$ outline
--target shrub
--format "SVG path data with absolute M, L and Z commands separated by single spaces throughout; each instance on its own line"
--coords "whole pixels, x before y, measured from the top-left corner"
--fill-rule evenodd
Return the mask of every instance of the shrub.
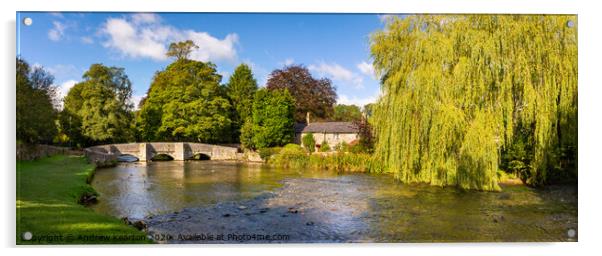
M 300 145 L 296 144 L 290 143 L 286 145 L 285 145 L 280 152 L 286 154 L 303 154 L 305 155 L 306 153 L 303 148 Z
M 498 180 L 498 182 L 508 182 L 509 180 L 513 180 L 518 178 L 517 175 L 513 173 L 509 173 L 502 170 L 498 170 L 496 174 L 497 174 Z
M 368 148 L 363 145 L 364 144 L 358 143 L 356 143 L 349 146 L 348 147 L 348 151 L 352 153 L 368 153 Z
M 340 153 L 329 155 L 311 154 L 307 154 L 303 148 L 294 144 L 289 144 L 282 149 L 279 153 L 274 155 L 269 159 L 268 163 L 275 166 L 298 168 L 308 168 L 328 170 L 334 170 L 340 172 L 369 172 L 372 170 L 378 170 L 382 169 L 374 164 L 378 164 L 372 160 L 372 155 L 363 153 L 358 154 L 348 153 Z
M 251 149 L 254 148 L 253 139 L 253 122 L 251 118 L 248 118 L 243 124 L 240 131 L 240 142 L 243 148 L 247 149 Z
M 268 160 L 272 155 L 277 154 L 282 150 L 282 147 L 274 147 L 270 148 L 262 148 L 258 149 L 258 153 L 262 160 Z
M 320 147 L 319 151 L 322 152 L 329 152 L 331 149 L 327 141 L 323 141 Z
M 347 152 L 349 147 L 349 145 L 344 141 L 335 146 L 335 150 L 341 152 Z
M 308 156 L 306 150 L 300 146 L 296 144 L 287 144 L 278 153 L 274 155 L 269 159 L 268 163 L 278 166 L 287 167 L 299 167 L 297 168 L 305 167 L 306 160 Z
M 303 136 L 302 139 L 303 145 L 310 153 L 315 151 L 315 140 L 313 135 L 314 134 L 310 132 Z

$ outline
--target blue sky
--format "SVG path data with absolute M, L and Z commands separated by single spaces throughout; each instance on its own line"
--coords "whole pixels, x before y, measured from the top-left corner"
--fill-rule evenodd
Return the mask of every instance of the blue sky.
M 123 67 L 133 84 L 133 99 L 136 103 L 146 93 L 155 72 L 163 69 L 172 61 L 164 55 L 170 42 L 192 39 L 200 48 L 191 54 L 191 59 L 214 62 L 225 83 L 237 65 L 244 62 L 250 65 L 259 84 L 263 86 L 272 70 L 291 64 L 302 64 L 309 68 L 314 77 L 329 77 L 337 89 L 338 103 L 362 105 L 376 100 L 379 93 L 379 84 L 373 73 L 369 49 L 369 37 L 371 33 L 383 28 L 383 16 L 374 14 L 222 14 L 176 13 L 40 13 L 17 12 L 17 53 L 32 65 L 41 65 L 54 75 L 56 84 L 64 95 L 72 85 L 81 80 L 81 76 L 92 63 L 101 63 L 111 66 Z M 34 22 L 26 27 L 21 21 L 28 16 Z

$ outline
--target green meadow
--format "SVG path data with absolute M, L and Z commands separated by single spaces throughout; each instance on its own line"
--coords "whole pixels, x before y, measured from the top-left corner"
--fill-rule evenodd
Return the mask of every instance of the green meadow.
M 78 203 L 82 195 L 96 195 L 95 191 L 88 183 L 94 173 L 95 168 L 93 164 L 88 164 L 85 157 L 59 155 L 31 161 L 17 161 L 17 198 L 16 202 L 17 210 L 16 214 L 17 226 L 17 244 L 79 244 L 102 243 L 151 243 L 146 237 L 145 233 L 123 223 L 123 221 L 114 217 L 99 214 L 88 208 Z M 23 233 L 31 232 L 31 239 L 25 240 Z

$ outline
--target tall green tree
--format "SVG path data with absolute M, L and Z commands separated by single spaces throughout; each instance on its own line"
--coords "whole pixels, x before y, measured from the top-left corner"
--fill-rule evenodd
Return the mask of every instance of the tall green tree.
M 130 81 L 122 68 L 108 67 L 101 64 L 94 64 L 83 74 L 83 81 L 73 86 L 68 93 L 64 100 L 64 107 L 60 119 L 62 130 L 77 144 L 84 146 L 91 144 L 121 142 L 130 140 L 134 137 L 130 125 L 133 115 L 132 111 L 133 107 L 130 101 L 132 90 Z
M 236 69 L 226 85 L 226 92 L 232 104 L 235 111 L 232 118 L 235 132 L 232 134 L 237 139 L 240 135 L 239 130 L 247 119 L 252 116 L 253 98 L 258 88 L 256 81 L 249 66 L 245 64 L 240 64 Z
M 280 69 L 276 69 L 270 75 L 266 87 L 269 90 L 280 90 L 287 89 L 294 98 L 296 103 L 295 109 L 295 120 L 298 122 L 305 122 L 307 112 L 311 113 L 311 117 L 324 120 L 329 118 L 332 114 L 334 105 L 336 101 L 336 92 L 330 80 L 326 78 L 317 79 L 312 76 L 307 68 L 301 65 L 293 65 Z
M 254 149 L 278 146 L 284 145 L 293 141 L 294 137 L 294 124 L 295 100 L 287 90 L 276 90 L 272 91 L 265 89 L 261 89 L 256 92 L 252 112 L 252 118 L 248 118 L 241 131 L 241 142 L 244 147 Z
M 437 185 L 454 185 L 470 189 L 499 190 L 496 176 L 502 152 L 516 143 L 519 137 L 533 146 L 525 149 L 532 160 L 523 175 L 527 184 L 540 185 L 548 183 L 551 172 L 577 172 L 573 167 L 577 156 L 577 16 L 533 15 L 464 15 L 437 16 L 425 15 L 389 20 L 385 30 L 373 34 L 371 50 L 375 68 L 382 77 L 382 97 L 375 107 L 374 124 L 377 135 L 375 158 L 384 165 L 384 171 L 393 172 L 397 178 L 405 182 L 424 182 Z
M 143 139 L 149 141 L 188 141 L 211 142 L 225 142 L 230 138 L 232 122 L 231 115 L 231 105 L 223 89 L 220 85 L 221 77 L 218 73 L 214 64 L 185 59 L 179 59 L 172 63 L 164 70 L 156 73 L 147 94 L 141 105 L 137 119 L 137 129 Z
M 334 108 L 334 112 L 331 119 L 333 121 L 341 121 L 348 122 L 359 121 L 362 117 L 362 113 L 359 107 L 355 105 L 351 105 L 337 104 Z
M 53 138 L 57 133 L 57 128 L 55 122 L 57 112 L 53 104 L 53 99 L 56 89 L 53 85 L 54 77 L 47 72 L 42 67 L 37 67 L 32 70 L 28 63 L 24 59 L 16 58 L 16 125 L 17 139 L 26 143 L 51 143 Z
M 199 48 L 194 42 L 190 40 L 185 40 L 187 41 L 175 42 L 171 43 L 168 50 L 166 54 L 169 57 L 173 57 L 177 59 L 175 60 L 187 59 L 190 54 L 194 50 Z

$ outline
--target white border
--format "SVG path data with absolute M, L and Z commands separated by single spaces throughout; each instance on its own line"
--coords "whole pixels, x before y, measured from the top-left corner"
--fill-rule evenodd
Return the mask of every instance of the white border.
M 0 72 L 3 82 L 0 86 L 2 116 L 2 145 L 0 154 L 4 168 L 0 169 L 3 174 L 1 187 L 2 195 L 1 211 L 4 231 L 3 242 L 4 247 L 14 247 L 15 217 L 15 128 L 14 67 L 15 49 L 15 21 L 16 11 L 123 11 L 198 12 L 322 12 L 355 13 L 509 13 L 532 14 L 578 14 L 579 36 L 579 187 L 579 243 L 511 243 L 449 244 L 339 244 L 317 245 L 312 244 L 294 245 L 228 245 L 224 246 L 214 245 L 168 246 L 153 245 L 143 247 L 145 255 L 193 254 L 198 255 L 217 255 L 225 253 L 223 249 L 227 248 L 229 253 L 241 255 L 264 255 L 268 254 L 291 255 L 325 254 L 332 255 L 378 255 L 390 253 L 413 255 L 568 255 L 593 254 L 599 246 L 601 220 L 599 191 L 602 170 L 599 163 L 602 142 L 600 138 L 602 101 L 600 70 L 602 57 L 599 49 L 602 45 L 600 23 L 601 10 L 592 1 L 550 0 L 462 0 L 458 1 L 448 0 L 415 1 L 405 0 L 390 1 L 380 0 L 363 1 L 357 0 L 301 0 L 295 1 L 273 0 L 221 0 L 217 1 L 183 0 L 122 0 L 116 1 L 30 0 L 12 1 L 2 1 L 1 18 L 3 59 L 0 63 Z M 43 255 L 83 255 L 140 254 L 138 246 L 62 246 L 58 247 L 30 247 L 11 249 L 7 253 Z M 63 250 L 66 248 L 76 248 L 76 250 Z
M 138 0 L 79 2 L 81 1 L 57 1 L 29 0 L 18 4 L 19 10 L 28 11 L 130 11 L 195 12 L 331 12 L 354 13 L 469 13 L 477 12 L 484 13 L 557 13 L 567 14 L 576 13 L 579 8 L 575 1 L 559 0 L 546 0 L 545 4 L 539 1 L 507 0 L 427 0 L 420 1 L 402 0 L 373 0 L 369 1 L 337 0 L 310 0 L 294 1 L 272 0 L 237 0 L 203 1 L 179 0 Z

